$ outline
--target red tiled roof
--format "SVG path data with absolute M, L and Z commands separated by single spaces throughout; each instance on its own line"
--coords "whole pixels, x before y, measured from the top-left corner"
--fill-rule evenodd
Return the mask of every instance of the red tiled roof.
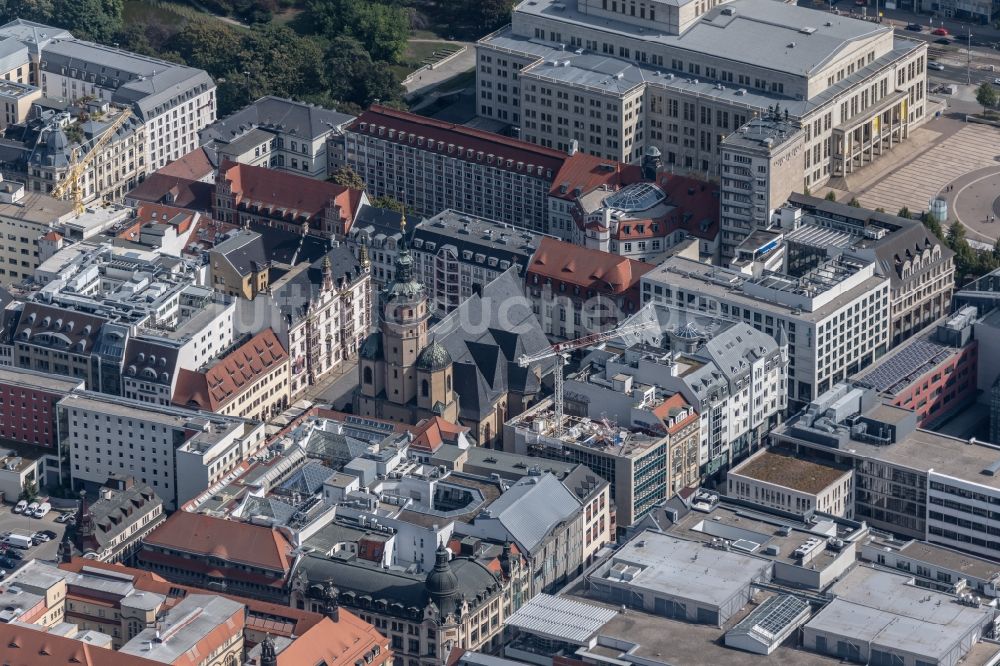
M 590 249 L 549 237 L 543 237 L 526 272 L 528 276 L 537 275 L 539 279 L 548 278 L 555 282 L 562 282 L 603 293 L 622 294 L 637 284 L 642 275 L 652 270 L 655 266 L 598 250 Z
M 288 573 L 291 563 L 291 545 L 281 533 L 266 527 L 181 511 L 177 511 L 143 539 L 146 544 L 206 556 L 211 556 L 223 560 Z
M 466 160 L 487 163 L 490 155 L 504 159 L 497 166 L 506 170 L 526 173 L 528 165 L 543 168 L 542 177 L 550 181 L 562 167 L 565 160 L 569 157 L 566 153 L 500 135 L 381 106 L 375 104 L 350 124 L 349 130 L 359 134 L 378 135 L 377 128 L 384 127 L 386 132 L 380 138 L 411 146 L 409 136 L 414 135 L 412 146 L 420 148 L 420 137 L 424 138 L 423 149 L 430 149 L 426 140 L 434 140 L 433 152 L 448 154 L 449 145 L 453 146 L 455 156 Z M 395 136 L 390 137 L 389 129 L 395 130 Z M 443 144 L 441 149 L 436 148 L 438 142 Z M 457 150 L 460 145 L 463 150 L 460 155 Z M 507 166 L 508 159 L 512 164 Z M 474 153 L 469 157 L 470 150 Z
M 364 663 L 364 655 L 376 645 L 380 647 L 379 660 L 383 663 L 391 663 L 391 655 L 381 655 L 388 650 L 388 641 L 369 624 L 340 609 L 337 623 L 325 617 L 311 629 L 299 636 L 277 655 L 278 666 L 303 666 L 311 664 L 325 664 L 329 666 L 352 666 L 360 660 Z
M 628 165 L 579 152 L 566 159 L 553 181 L 549 195 L 555 197 L 571 201 L 604 185 L 608 185 L 612 191 L 643 180 L 641 167 Z
M 437 415 L 419 422 L 412 430 L 414 437 L 410 445 L 412 449 L 434 453 L 445 443 L 455 444 L 459 435 L 469 431 L 469 427 L 453 424 Z
M 202 250 L 212 248 L 216 243 L 216 237 L 223 238 L 229 231 L 240 228 L 235 224 L 214 220 L 211 216 L 202 215 L 196 223 L 194 229 L 190 235 L 184 253 L 199 256 Z M 195 247 L 200 246 L 200 250 Z
M 220 167 L 217 183 L 223 180 L 229 181 L 237 203 L 253 204 L 272 210 L 296 211 L 299 216 L 322 217 L 324 210 L 332 204 L 340 207 L 343 218 L 350 222 L 354 220 L 362 199 L 363 191 L 351 189 L 329 182 L 285 172 L 231 162 L 227 160 Z
M 199 147 L 162 167 L 155 173 L 192 180 L 200 180 L 209 176 L 214 172 L 214 167 L 204 148 Z
M 64 666 L 68 665 L 85 666 L 162 666 L 162 662 L 152 660 L 95 646 L 84 642 L 56 634 L 51 634 L 37 627 L 29 628 L 8 623 L 0 623 L 0 647 L 3 663 L 13 666 Z
M 211 211 L 213 203 L 214 185 L 196 180 L 167 175 L 158 172 L 150 175 L 126 195 L 126 200 L 153 202 L 167 202 L 176 207 L 185 208 L 202 211 Z
M 667 428 L 668 432 L 672 434 L 676 432 L 694 420 L 698 418 L 697 414 L 691 407 L 680 392 L 675 394 L 666 399 L 651 411 L 661 420 L 665 422 L 668 418 L 671 410 L 675 408 L 680 409 L 686 408 L 691 410 L 685 419 Z
M 139 553 L 138 560 L 148 565 L 163 565 L 177 569 L 195 572 L 214 579 L 237 581 L 254 584 L 258 586 L 280 588 L 284 586 L 284 576 L 272 576 L 256 573 L 251 573 L 235 567 L 215 566 L 196 559 L 192 560 L 176 555 L 150 550 L 144 550 Z
M 186 406 L 195 405 L 202 409 L 216 412 L 244 392 L 251 389 L 254 384 L 288 359 L 288 355 L 272 329 L 268 328 L 256 335 L 243 345 L 228 354 L 205 372 L 183 369 L 179 372 L 173 400 L 175 404 Z
M 679 208 L 671 214 L 670 230 L 683 229 L 695 237 L 708 240 L 715 239 L 719 230 L 719 189 L 717 184 L 707 182 L 684 176 L 661 174 L 659 178 L 659 184 L 668 197 L 668 201 Z M 702 224 L 707 221 L 706 229 L 702 229 Z
M 189 594 L 212 594 L 224 597 L 244 604 L 248 610 L 247 624 L 255 623 L 255 616 L 274 618 L 275 622 L 270 622 L 268 632 L 274 635 L 300 635 L 319 623 L 323 616 L 312 611 L 296 609 L 292 607 L 171 582 L 152 572 L 116 564 L 76 557 L 70 562 L 57 565 L 64 570 L 80 573 L 84 567 L 101 569 L 116 573 L 132 576 L 132 584 L 136 589 L 160 594 L 166 597 L 168 605 L 172 605 Z M 341 618 L 350 617 L 355 622 L 363 622 L 359 619 L 341 609 Z M 70 594 L 87 600 L 93 603 L 93 599 L 82 594 Z M 181 590 L 184 594 L 180 597 L 170 590 Z
M 63 237 L 59 232 L 53 231 L 49 231 L 42 237 L 46 240 L 51 241 L 57 241 L 62 239 Z
M 186 232 L 194 221 L 200 218 L 200 214 L 196 211 L 163 204 L 151 203 L 144 203 L 137 208 L 135 218 L 139 223 L 146 223 L 169 224 L 175 227 L 178 234 L 182 234 Z

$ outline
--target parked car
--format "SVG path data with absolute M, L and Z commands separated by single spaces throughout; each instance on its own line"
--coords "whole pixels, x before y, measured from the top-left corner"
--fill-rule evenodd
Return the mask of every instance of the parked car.
M 4 579 L 7 575 L 7 572 L 4 570 L 0 570 L 0 580 Z
M 0 567 L 7 570 L 12 570 L 18 568 L 18 562 L 10 558 L 0 557 Z
M 1000 77 L 996 77 L 998 78 L 994 78 L 994 84 L 996 85 L 1000 85 Z
M 23 555 L 19 551 L 13 548 L 8 548 L 3 552 L 3 556 L 15 560 L 23 560 Z
M 43 532 L 37 532 L 32 535 L 32 538 L 36 545 L 47 542 L 52 539 Z
M 56 516 L 55 522 L 60 523 L 68 523 L 71 521 L 75 521 L 75 515 L 72 513 L 61 513 L 57 518 Z
M 947 36 L 950 34 L 948 30 L 942 26 L 931 31 L 931 34 L 937 36 Z
M 42 518 L 46 515 L 51 511 L 51 504 L 47 502 L 43 502 L 36 507 L 32 514 L 34 518 Z
M 54 531 L 50 530 L 44 530 L 39 533 L 44 536 L 49 540 L 54 540 L 58 538 L 58 535 Z
M 951 43 L 950 39 L 945 38 L 942 38 L 935 40 L 936 45 L 937 44 L 946 45 L 950 45 Z
M 906 30 L 910 31 L 919 32 L 923 32 L 923 26 L 918 23 L 911 23 L 906 26 Z
M 944 65 L 938 62 L 932 62 L 928 62 L 927 67 L 932 70 L 938 71 L 942 71 L 945 69 Z
M 25 550 L 35 545 L 32 537 L 20 534 L 12 534 L 5 538 L 5 543 L 10 547 Z
M 13 507 L 12 512 L 18 514 L 23 513 L 29 503 L 26 500 L 22 499 Z
M 31 502 L 24 510 L 25 514 L 30 516 L 33 515 L 34 511 L 38 508 L 39 504 L 38 502 Z

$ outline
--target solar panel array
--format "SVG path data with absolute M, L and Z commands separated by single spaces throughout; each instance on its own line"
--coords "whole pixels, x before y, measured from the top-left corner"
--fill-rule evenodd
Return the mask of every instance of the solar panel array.
M 891 356 L 883 360 L 869 373 L 860 377 L 860 381 L 880 392 L 894 394 L 903 388 L 915 378 L 929 370 L 948 357 L 952 351 L 952 348 L 924 339 L 914 341 Z

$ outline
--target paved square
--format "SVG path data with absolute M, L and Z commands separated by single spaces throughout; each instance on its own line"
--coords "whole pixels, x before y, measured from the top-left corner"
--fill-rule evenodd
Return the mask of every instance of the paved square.
M 931 147 L 893 170 L 857 197 L 862 205 L 872 209 L 880 207 L 893 214 L 904 206 L 914 211 L 927 210 L 930 199 L 938 195 L 945 186 L 967 173 L 991 166 L 1000 167 L 1000 129 L 989 126 L 969 124 L 945 139 L 936 141 Z

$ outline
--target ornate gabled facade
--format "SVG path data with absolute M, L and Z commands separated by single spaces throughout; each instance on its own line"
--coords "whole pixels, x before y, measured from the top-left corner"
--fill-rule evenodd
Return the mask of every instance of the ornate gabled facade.
M 274 327 L 290 353 L 291 371 L 290 393 L 293 401 L 299 397 L 307 387 L 321 381 L 345 360 L 355 356 L 371 326 L 371 277 L 370 264 L 364 256 L 357 260 L 349 248 L 339 244 L 317 261 L 295 267 L 270 286 L 270 296 L 282 319 Z
M 435 566 L 426 576 L 400 571 L 390 571 L 355 558 L 346 559 L 308 554 L 298 560 L 292 580 L 291 606 L 331 615 L 341 604 L 388 637 L 395 666 L 441 666 L 454 648 L 496 653 L 502 645 L 504 623 L 527 599 L 527 567 L 520 553 L 507 543 L 501 554 L 488 561 L 452 555 L 442 544 L 437 548 Z

